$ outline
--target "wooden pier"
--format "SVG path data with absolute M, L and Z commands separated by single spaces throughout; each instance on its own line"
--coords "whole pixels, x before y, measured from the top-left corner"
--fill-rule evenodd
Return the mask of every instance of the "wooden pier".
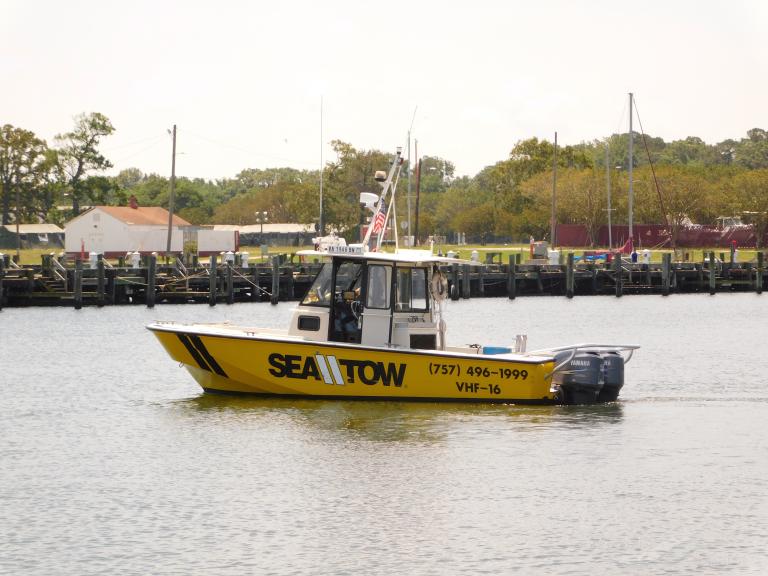
M 156 256 L 144 256 L 138 265 L 127 265 L 122 259 L 116 267 L 100 257 L 95 262 L 65 261 L 52 255 L 43 255 L 41 265 L 18 267 L 6 256 L 0 257 L 0 307 L 47 306 L 70 306 L 74 307 L 139 304 L 152 307 L 156 304 L 206 302 L 210 305 L 248 301 L 271 302 L 298 300 L 303 297 L 320 268 L 320 263 L 290 263 L 284 256 L 273 256 L 270 261 L 242 265 L 238 256 L 227 262 L 214 255 L 207 264 L 195 260 L 188 266 Z M 554 295 L 563 296 L 652 294 L 740 292 L 761 293 L 766 280 L 765 257 L 761 251 L 753 262 L 724 262 L 710 252 L 703 262 L 671 262 L 671 254 L 663 254 L 662 263 L 643 264 L 617 258 L 609 263 L 577 262 L 573 254 L 565 254 L 563 265 L 532 261 L 520 264 L 519 255 L 510 256 L 507 263 L 489 261 L 486 265 L 451 264 L 440 267 L 448 280 L 450 299 L 506 296 L 511 299 L 532 295 Z

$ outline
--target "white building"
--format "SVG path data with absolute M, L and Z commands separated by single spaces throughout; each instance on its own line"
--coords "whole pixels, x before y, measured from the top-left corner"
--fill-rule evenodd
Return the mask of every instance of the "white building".
M 166 209 L 159 207 L 140 207 L 133 202 L 133 206 L 95 206 L 66 223 L 65 228 L 65 251 L 69 254 L 94 252 L 103 254 L 107 257 L 117 257 L 133 251 L 144 253 L 163 252 L 167 249 L 168 221 L 169 214 Z M 183 251 L 184 242 L 183 229 L 192 225 L 175 214 L 173 218 L 171 251 L 179 253 Z

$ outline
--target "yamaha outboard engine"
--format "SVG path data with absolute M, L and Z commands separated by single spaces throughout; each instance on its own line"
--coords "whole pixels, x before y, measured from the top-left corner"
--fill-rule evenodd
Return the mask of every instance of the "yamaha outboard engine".
M 617 400 L 621 389 L 624 383 L 624 358 L 617 352 L 606 352 L 601 354 L 603 361 L 604 383 L 598 397 L 598 402 L 613 402 Z
M 604 378 L 603 359 L 598 352 L 580 352 L 575 354 L 570 361 L 559 369 L 553 376 L 553 385 L 559 386 L 561 402 L 565 404 L 593 404 L 597 402 L 604 385 Z M 573 352 L 568 350 L 555 355 L 555 366 L 558 366 L 569 358 Z

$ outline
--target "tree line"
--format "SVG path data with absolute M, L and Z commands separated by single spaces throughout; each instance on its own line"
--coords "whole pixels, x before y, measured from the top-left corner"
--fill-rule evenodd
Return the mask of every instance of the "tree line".
M 768 228 L 768 132 L 755 127 L 742 138 L 708 144 L 696 136 L 666 143 L 662 138 L 634 133 L 633 158 L 629 158 L 629 134 L 615 134 L 603 139 L 557 148 L 557 220 L 561 223 L 583 225 L 594 243 L 599 226 L 606 224 L 609 182 L 613 223 L 627 222 L 628 172 L 630 161 L 634 169 L 634 222 L 667 225 L 674 237 L 684 223 L 715 224 L 718 216 L 737 215 L 755 226 L 760 239 Z M 419 236 L 446 235 L 461 231 L 475 241 L 503 241 L 549 236 L 555 144 L 532 138 L 516 142 L 507 157 L 471 176 L 456 177 L 454 164 L 446 159 L 426 155 L 411 167 L 405 164 L 398 187 L 398 221 L 407 221 L 409 175 L 411 184 L 411 221 L 415 223 L 417 183 L 419 191 Z M 111 177 L 102 174 L 113 165 L 99 150 L 100 143 L 115 131 L 109 119 L 99 112 L 75 116 L 73 130 L 56 136 L 52 147 L 30 131 L 5 124 L 0 130 L 0 207 L 3 225 L 14 221 L 63 223 L 81 210 L 82 205 L 125 205 L 132 194 L 145 206 L 168 206 L 170 188 L 168 178 L 130 167 Z M 320 171 L 284 167 L 263 169 L 245 168 L 234 177 L 214 180 L 177 177 L 174 203 L 177 214 L 194 224 L 255 224 L 258 213 L 266 211 L 271 222 L 318 223 Z M 360 192 L 379 192 L 374 173 L 388 168 L 392 153 L 358 148 L 337 139 L 331 143 L 336 157 L 323 168 L 324 218 L 326 225 L 354 239 L 365 214 L 358 202 Z

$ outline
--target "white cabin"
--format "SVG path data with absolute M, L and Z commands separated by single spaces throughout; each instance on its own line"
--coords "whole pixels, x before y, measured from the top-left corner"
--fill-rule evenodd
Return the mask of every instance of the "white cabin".
M 382 253 L 336 254 L 322 268 L 305 297 L 295 311 L 289 329 L 289 334 L 306 339 L 327 342 L 340 342 L 378 347 L 384 346 L 432 350 L 445 349 L 444 332 L 441 328 L 439 302 L 445 293 L 445 280 L 434 266 L 438 258 L 414 251 L 410 255 L 402 251 L 396 254 Z M 308 251 L 304 254 L 329 256 L 327 253 Z

